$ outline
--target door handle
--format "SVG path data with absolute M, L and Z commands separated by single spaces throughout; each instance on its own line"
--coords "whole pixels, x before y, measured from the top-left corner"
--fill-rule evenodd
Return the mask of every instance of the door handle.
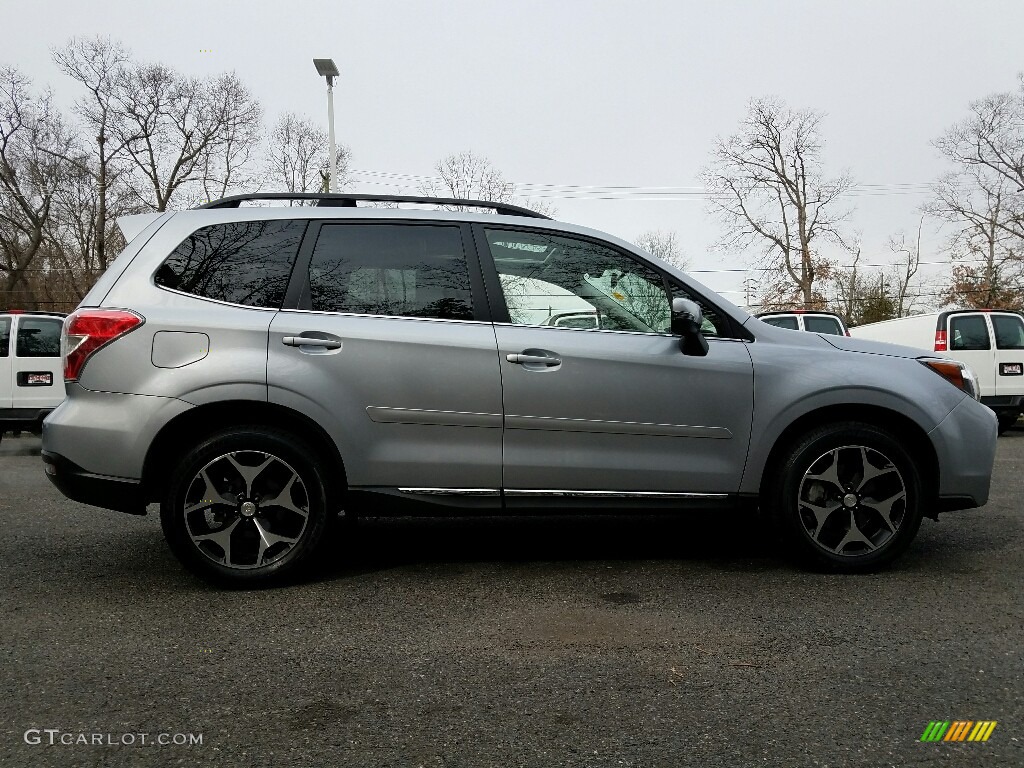
M 535 365 L 556 366 L 561 364 L 561 359 L 557 357 L 552 357 L 539 355 L 521 354 L 513 354 L 511 353 L 506 355 L 506 359 L 509 363 L 528 365 Z
M 308 346 L 325 348 L 326 349 L 340 349 L 342 346 L 342 341 L 334 339 L 326 339 L 302 336 L 286 336 L 282 338 L 282 343 L 287 346 L 298 347 Z

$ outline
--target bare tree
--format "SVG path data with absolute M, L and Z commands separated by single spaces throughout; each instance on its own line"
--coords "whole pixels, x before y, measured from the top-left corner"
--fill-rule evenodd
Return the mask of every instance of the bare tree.
M 111 198 L 117 195 L 111 191 L 127 168 L 126 159 L 127 144 L 137 137 L 117 123 L 119 87 L 131 62 L 130 53 L 119 43 L 107 37 L 98 36 L 90 38 L 72 38 L 64 48 L 53 50 L 53 57 L 60 70 L 85 88 L 87 95 L 76 103 L 75 110 L 93 140 L 86 162 L 75 174 L 79 182 L 62 199 L 68 223 L 74 225 L 87 272 L 99 274 L 106 269 L 109 260 L 107 244 L 109 236 L 117 237 L 113 220 L 125 210 L 111 210 Z M 95 217 L 91 226 L 82 221 L 81 210 L 78 204 L 86 204 Z M 95 193 L 89 193 L 81 183 L 82 173 L 94 177 Z M 83 227 L 91 230 L 88 237 L 84 237 Z
M 953 226 L 948 248 L 956 264 L 946 298 L 950 303 L 970 307 L 1020 308 L 1024 286 L 1024 78 L 1022 74 L 1017 91 L 994 94 L 970 104 L 970 116 L 951 128 L 933 143 L 955 167 L 934 185 L 933 199 L 925 210 Z
M 280 117 L 270 135 L 265 174 L 269 184 L 273 188 L 295 193 L 319 192 L 326 189 L 326 180 L 329 173 L 329 150 L 327 133 L 308 119 L 288 111 Z M 338 173 L 338 189 L 344 186 L 350 162 L 351 152 L 346 146 L 339 146 L 337 159 Z
M 816 246 L 823 241 L 843 242 L 839 227 L 849 213 L 839 207 L 839 197 L 854 185 L 849 176 L 825 177 L 822 167 L 823 141 L 818 132 L 824 115 L 811 111 L 794 111 L 776 99 L 753 99 L 737 134 L 718 139 L 702 178 L 710 193 L 711 207 L 726 230 L 719 246 L 735 250 L 755 246 L 763 250 L 767 265 L 778 269 L 779 276 L 768 291 L 775 299 L 794 295 L 805 308 L 813 308 L 820 300 L 814 284 L 823 277 L 823 263 Z
M 1001 194 L 1001 215 L 996 224 L 1003 231 L 1018 238 L 1024 238 L 1024 74 L 1018 75 L 1018 87 L 1016 91 L 993 94 L 971 104 L 969 117 L 951 128 L 933 144 L 957 167 L 960 181 L 983 180 L 982 189 L 991 195 L 997 188 Z
M 514 183 L 506 180 L 504 176 L 489 160 L 470 151 L 446 156 L 434 166 L 439 178 L 420 185 L 420 192 L 427 196 L 482 200 L 496 203 L 517 204 L 549 216 L 554 215 L 556 209 L 546 201 L 526 201 L 517 199 Z M 463 206 L 451 206 L 451 210 L 481 210 L 475 208 Z
M 127 69 L 118 86 L 118 139 L 123 141 L 135 172 L 132 178 L 132 191 L 137 204 L 150 210 L 165 211 L 174 197 L 184 195 L 188 204 L 226 194 L 235 185 L 241 183 L 251 156 L 252 146 L 259 134 L 261 108 L 235 74 L 225 74 L 208 81 L 186 77 L 163 64 L 135 65 Z
M 899 261 L 888 270 L 889 282 L 896 317 L 903 317 L 910 314 L 918 297 L 914 294 L 913 285 L 920 266 L 923 219 L 919 223 L 915 240 L 908 242 L 905 233 L 900 232 L 889 239 L 889 250 L 899 257 Z
M 28 279 L 31 269 L 38 268 L 37 259 L 43 255 L 47 228 L 53 209 L 55 196 L 67 177 L 70 169 L 67 158 L 75 155 L 74 138 L 66 128 L 48 93 L 32 95 L 28 78 L 15 68 L 0 68 L 0 275 L 3 289 L 8 297 L 22 296 L 16 303 L 34 306 L 35 293 Z
M 689 269 L 689 259 L 684 256 L 678 241 L 677 234 L 673 231 L 650 230 L 638 236 L 635 241 L 636 245 L 657 257 L 683 270 Z

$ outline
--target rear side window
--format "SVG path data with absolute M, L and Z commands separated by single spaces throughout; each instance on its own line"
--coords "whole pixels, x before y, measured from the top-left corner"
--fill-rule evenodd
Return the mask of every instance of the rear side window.
M 9 354 L 9 348 L 11 321 L 10 318 L 0 318 L 0 357 L 7 357 Z
M 309 265 L 309 307 L 315 311 L 336 312 L 404 317 L 452 319 L 473 319 L 472 300 L 468 268 L 459 227 L 440 225 L 360 224 L 327 224 L 322 227 Z
M 778 327 L 795 330 L 799 330 L 797 318 L 793 316 L 770 316 L 761 318 L 762 322 Z
M 805 330 L 809 332 L 836 335 L 844 335 L 843 330 L 838 320 L 833 317 L 808 315 L 804 317 Z
M 38 318 L 22 317 L 17 330 L 16 356 L 22 358 L 47 358 L 60 357 L 60 337 L 63 321 L 53 318 Z
M 237 222 L 207 226 L 196 231 L 176 248 L 155 274 L 154 280 L 157 285 L 210 299 L 256 307 L 279 308 L 283 301 L 291 269 L 307 222 L 286 220 Z
M 1006 315 L 992 315 L 991 318 L 995 332 L 996 348 L 1001 349 L 1008 349 L 1017 350 L 1024 349 L 1024 321 L 1020 316 Z
M 950 350 L 987 350 L 991 348 L 987 326 L 982 315 L 968 315 L 966 316 L 955 316 L 950 319 Z

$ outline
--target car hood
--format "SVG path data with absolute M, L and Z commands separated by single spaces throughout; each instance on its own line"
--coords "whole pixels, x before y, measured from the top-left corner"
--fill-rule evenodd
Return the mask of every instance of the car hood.
M 915 359 L 922 357 L 945 357 L 940 353 L 930 352 L 926 350 L 882 342 L 851 337 L 817 334 L 824 340 L 835 348 L 846 351 Z

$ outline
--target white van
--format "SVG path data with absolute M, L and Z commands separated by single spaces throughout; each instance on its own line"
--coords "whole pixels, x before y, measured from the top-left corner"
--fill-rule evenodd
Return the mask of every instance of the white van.
M 982 402 L 994 410 L 998 416 L 1000 434 L 1013 425 L 1024 410 L 1024 314 L 1006 310 L 981 310 L 973 309 L 924 314 L 864 325 L 850 329 L 853 337 L 889 342 L 940 353 L 969 365 L 975 372 L 979 380 Z
M 43 418 L 63 401 L 65 392 L 60 346 L 60 338 L 64 315 L 59 313 L 0 310 L 0 439 L 7 430 L 40 432 Z

